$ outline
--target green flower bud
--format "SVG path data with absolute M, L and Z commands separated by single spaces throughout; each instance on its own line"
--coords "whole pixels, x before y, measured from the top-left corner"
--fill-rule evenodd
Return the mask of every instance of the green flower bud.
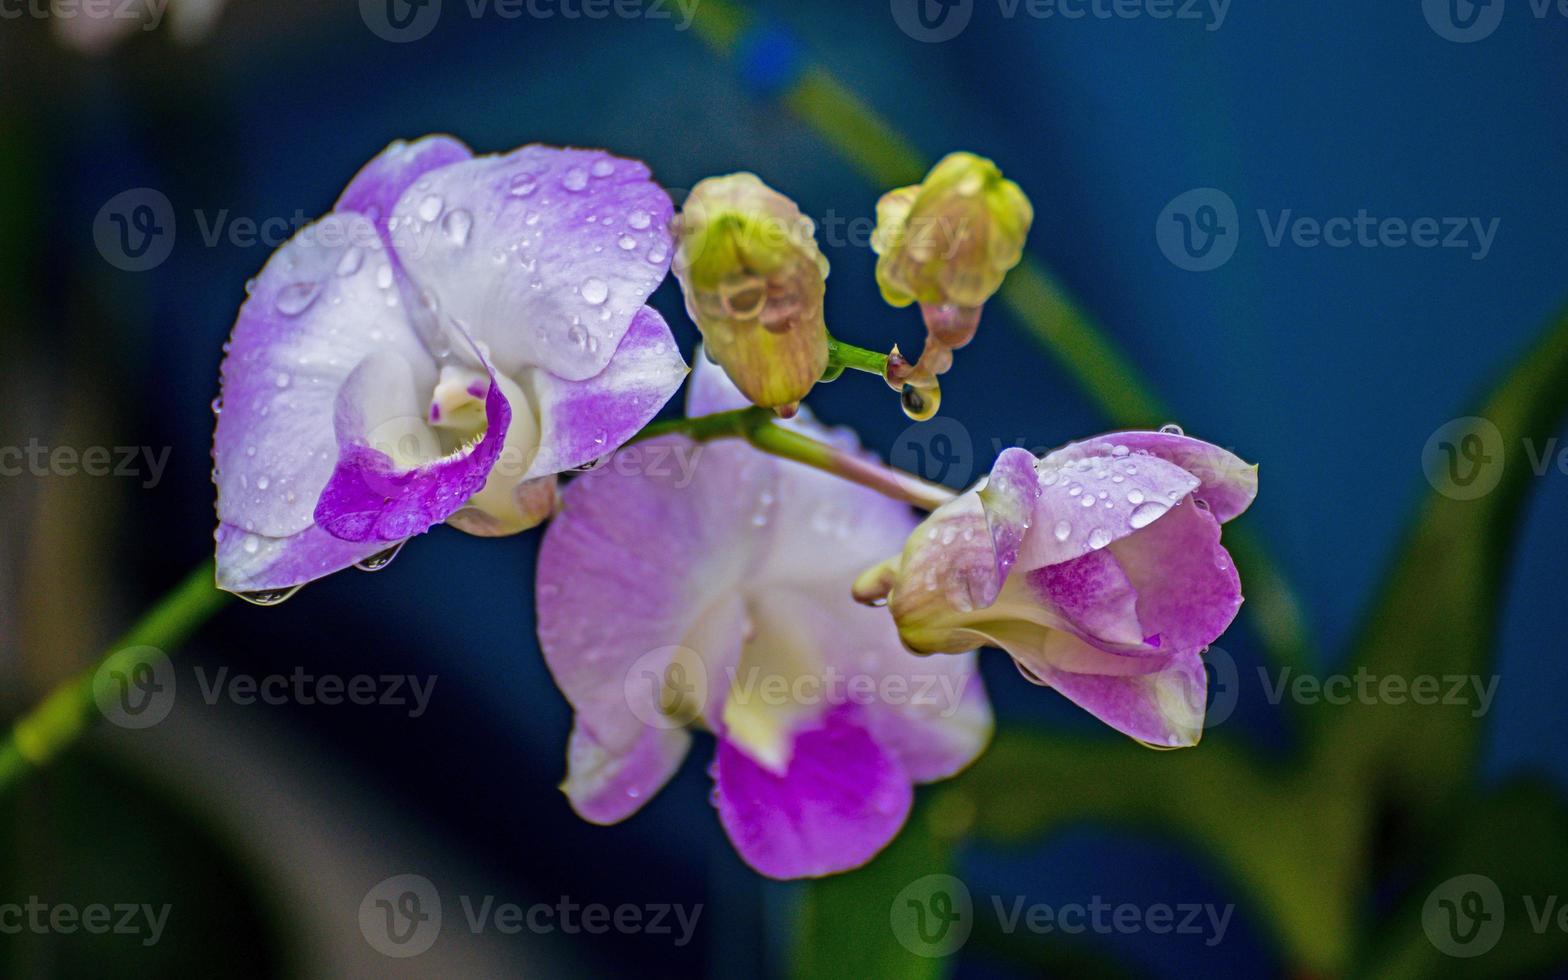
M 983 305 L 1000 287 L 1006 272 L 1018 263 L 1033 216 L 1031 203 L 1018 186 L 1004 177 L 992 161 L 962 151 L 945 156 L 920 184 L 896 189 L 885 194 L 877 204 L 877 226 L 871 243 L 879 258 L 875 274 L 885 301 L 899 308 L 919 301 L 932 337 L 942 348 L 955 349 L 971 340 Z
M 703 334 L 705 350 L 754 405 L 789 410 L 810 391 L 828 365 L 828 335 L 823 316 L 823 298 L 829 265 L 816 244 L 813 224 L 790 199 L 773 190 L 751 173 L 704 179 L 694 187 L 671 227 L 676 240 L 674 271 L 682 287 L 688 312 Z

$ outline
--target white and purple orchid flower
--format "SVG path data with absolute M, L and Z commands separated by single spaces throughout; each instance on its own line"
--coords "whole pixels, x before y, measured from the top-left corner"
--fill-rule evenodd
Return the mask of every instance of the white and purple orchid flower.
M 1208 684 L 1201 653 L 1231 624 L 1242 602 L 1239 576 L 1221 541 L 1221 525 L 1247 509 L 1257 492 L 1257 468 L 1206 442 L 1164 430 L 1119 432 L 1068 445 L 1038 460 L 1024 449 L 1005 450 L 983 483 L 932 513 L 910 537 L 901 554 L 869 569 L 855 584 L 861 601 L 887 602 L 906 645 L 930 654 L 988 645 L 1006 650 L 1030 679 L 1049 685 L 1108 725 L 1157 748 L 1191 746 L 1201 737 Z
M 537 583 L 539 637 L 548 666 L 576 713 L 563 788 L 574 808 L 588 820 L 608 825 L 628 817 L 654 796 L 678 768 L 692 744 L 688 724 L 708 729 L 717 737 L 713 799 L 722 825 L 742 857 L 759 872 L 778 878 L 818 876 L 860 866 L 892 839 L 908 816 L 913 784 L 945 779 L 967 766 L 988 742 L 992 717 L 971 653 L 919 658 L 904 650 L 887 612 L 855 604 L 848 591 L 856 572 L 904 540 L 916 521 L 907 506 L 803 465 L 763 454 L 741 440 L 699 444 L 683 436 L 665 436 L 629 447 L 606 466 L 573 480 L 541 546 Z M 698 357 L 687 412 L 695 416 L 748 404 L 721 371 Z M 824 429 L 804 417 L 789 424 L 852 450 L 853 435 Z
M 598 151 L 528 145 L 509 154 L 477 157 L 455 139 L 437 136 L 390 146 L 351 180 L 332 212 L 279 248 L 247 291 L 224 361 L 214 453 L 218 497 L 217 576 L 220 588 L 273 602 L 305 582 L 355 564 L 373 568 L 405 540 L 443 522 L 480 535 L 510 534 L 539 524 L 556 506 L 555 475 L 604 457 L 641 428 L 679 387 L 687 368 L 663 319 L 644 302 L 668 272 L 672 203 L 643 164 Z

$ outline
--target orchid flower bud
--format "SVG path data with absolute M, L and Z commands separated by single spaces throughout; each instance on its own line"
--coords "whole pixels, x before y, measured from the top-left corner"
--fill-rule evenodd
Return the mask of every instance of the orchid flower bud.
M 674 270 L 684 292 L 688 313 L 702 332 L 705 350 L 752 403 L 789 413 L 823 375 L 828 363 L 828 335 L 823 315 L 823 299 L 829 264 L 815 242 L 813 222 L 790 200 L 748 172 L 699 181 L 671 226 L 677 242 Z
M 1005 179 L 993 161 L 959 151 L 945 156 L 919 184 L 891 190 L 877 203 L 877 225 L 871 242 L 879 257 L 875 273 L 885 301 L 898 308 L 919 302 L 929 333 L 921 367 L 928 376 L 944 373 L 951 364 L 950 351 L 964 346 L 973 337 L 983 304 L 999 289 L 1006 273 L 1020 261 L 1023 245 L 1033 218 L 1032 204 L 1017 185 Z

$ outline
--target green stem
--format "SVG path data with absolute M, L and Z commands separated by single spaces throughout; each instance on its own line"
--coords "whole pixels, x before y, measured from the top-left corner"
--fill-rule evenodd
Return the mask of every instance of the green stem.
M 11 786 L 30 769 L 42 766 L 77 739 L 95 711 L 94 680 L 106 671 L 129 671 L 148 660 L 150 652 L 177 648 L 199 626 L 224 605 L 229 596 L 215 587 L 213 561 L 205 561 L 148 611 L 122 638 L 93 671 L 85 672 L 60 684 L 39 704 L 15 721 L 0 746 L 0 792 Z
M 701 442 L 721 438 L 742 438 L 761 451 L 813 467 L 923 509 L 932 510 L 950 501 L 956 495 L 949 488 L 922 479 L 874 460 L 838 448 L 776 423 L 774 413 L 764 408 L 751 407 L 737 410 L 650 424 L 630 440 L 629 444 L 659 435 L 682 434 Z
M 845 369 L 851 369 L 886 378 L 888 355 L 846 343 L 830 337 L 828 341 L 829 353 L 829 365 L 826 377 L 835 377 Z

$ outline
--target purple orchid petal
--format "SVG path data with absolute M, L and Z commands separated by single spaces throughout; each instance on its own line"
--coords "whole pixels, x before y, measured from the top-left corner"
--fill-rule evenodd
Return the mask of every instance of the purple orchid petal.
M 1031 671 L 1046 683 L 1111 727 L 1137 740 L 1159 747 L 1188 747 L 1197 744 L 1202 735 L 1208 676 L 1198 653 L 1185 653 L 1170 660 L 1163 669 L 1150 673 L 1126 676 L 1076 673 L 1049 667 L 1032 667 Z
M 316 523 L 333 536 L 352 541 L 399 541 L 425 531 L 457 512 L 484 484 L 503 447 L 513 413 L 492 371 L 484 403 L 487 428 L 479 440 L 439 459 L 415 458 L 412 463 L 392 457 L 398 440 L 407 438 L 411 426 L 421 425 L 425 411 L 418 398 L 412 368 L 394 355 L 379 353 L 366 358 L 341 387 L 334 419 L 340 456 L 333 474 L 321 493 L 314 512 Z
M 502 156 L 476 158 L 429 171 L 400 197 L 389 224 L 403 266 L 428 306 L 463 326 L 487 347 L 498 370 L 512 377 L 533 366 L 568 380 L 587 380 L 604 370 L 643 304 L 668 271 L 671 244 L 668 223 L 674 209 L 667 194 L 650 179 L 646 165 L 596 150 L 563 149 L 532 145 Z
M 561 787 L 575 811 L 586 820 L 601 825 L 615 824 L 632 815 L 661 790 L 678 769 L 690 748 L 691 736 L 684 730 L 645 729 L 629 751 L 616 754 L 603 746 L 580 722 L 573 727 L 568 746 L 567 776 Z
M 537 576 L 538 634 L 547 665 L 570 703 L 603 744 L 620 751 L 634 743 L 653 711 L 654 690 L 640 675 L 664 676 L 679 647 L 694 652 L 710 682 L 701 699 L 721 698 L 728 682 L 725 671 L 738 663 L 746 630 L 744 605 L 732 586 L 749 575 L 760 557 L 753 518 L 763 498 L 772 493 L 772 467 L 738 442 L 698 445 L 681 437 L 666 437 L 629 446 L 603 467 L 575 478 L 563 492 L 564 508 L 547 529 L 540 551 Z
M 1230 626 L 1243 602 L 1238 571 L 1221 541 L 1220 522 L 1196 500 L 1187 500 L 1171 510 L 1147 528 L 1110 546 L 1113 554 L 1137 592 L 1137 617 L 1146 633 L 1158 638 L 1161 650 L 1171 654 L 1201 651 L 1214 641 Z
M 1041 470 L 1059 469 L 1070 462 L 1097 457 L 1124 455 L 1136 465 L 1136 457 L 1153 456 L 1175 465 L 1196 477 L 1200 486 L 1192 494 L 1207 503 L 1217 519 L 1224 523 L 1246 510 L 1256 496 L 1258 486 L 1257 465 L 1246 463 L 1230 452 L 1202 440 L 1172 432 L 1133 430 L 1111 433 L 1065 446 L 1047 455 L 1041 463 Z
M 528 471 L 529 479 L 557 473 L 595 461 L 626 441 L 651 420 L 675 392 L 688 372 L 686 365 L 664 320 L 652 307 L 644 307 L 636 314 L 611 363 L 599 374 L 585 381 L 568 381 L 541 370 L 531 372 L 531 398 L 541 418 L 540 447 Z
M 399 198 L 426 173 L 473 158 L 472 151 L 460 141 L 445 135 L 431 135 L 411 142 L 399 141 L 393 143 L 360 170 L 341 194 L 334 208 L 340 212 L 358 212 L 371 220 L 382 234 L 384 242 L 390 247 L 394 244 L 387 225 Z
M 255 534 L 284 539 L 311 526 L 317 498 L 333 472 L 339 454 L 333 423 L 337 393 L 354 369 L 374 351 L 400 357 L 421 380 L 434 380 L 434 363 L 406 319 L 394 289 L 390 259 L 368 221 L 360 215 L 333 215 L 307 228 L 274 254 L 257 278 L 237 320 L 222 371 L 222 406 L 213 443 L 219 519 Z
M 857 720 L 853 710 L 844 709 L 828 713 L 821 726 L 797 735 L 788 769 L 782 776 L 757 763 L 729 741 L 721 739 L 713 768 L 716 806 L 725 831 L 746 862 L 766 876 L 781 879 L 813 877 L 849 870 L 867 862 L 891 840 L 906 820 L 912 803 L 911 779 L 899 764 Z
M 1029 532 L 1019 552 L 1018 569 L 1026 571 L 1071 560 L 1107 545 L 1149 525 L 1200 485 L 1197 477 L 1159 457 L 1117 453 L 1114 444 L 1104 443 L 1104 454 L 1068 457 L 1048 456 L 1038 467 L 1041 486 Z
M 223 590 L 235 593 L 253 593 L 281 591 L 350 567 L 387 549 L 387 543 L 378 541 L 354 542 L 336 538 L 313 525 L 286 537 L 272 537 L 254 533 L 228 523 L 220 523 L 216 533 L 216 584 Z
M 1035 593 L 1073 633 L 1100 647 L 1135 647 L 1143 644 L 1147 634 L 1137 615 L 1138 593 L 1131 580 L 1113 555 L 1102 549 L 1069 561 L 1025 573 L 1025 581 Z

